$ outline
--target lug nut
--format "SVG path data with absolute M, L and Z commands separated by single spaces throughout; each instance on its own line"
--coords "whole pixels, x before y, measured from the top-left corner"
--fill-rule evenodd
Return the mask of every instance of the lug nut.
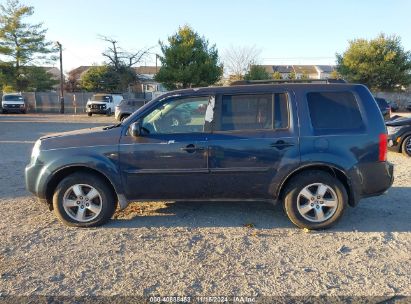
M 80 201 L 75 202 L 78 204 L 80 204 Z
M 86 203 L 86 206 L 89 207 L 89 203 Z
M 314 204 L 313 203 L 310 204 L 313 208 Z

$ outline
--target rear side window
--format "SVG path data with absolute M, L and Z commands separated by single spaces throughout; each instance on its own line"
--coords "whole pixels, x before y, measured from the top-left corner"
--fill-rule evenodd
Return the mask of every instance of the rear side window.
M 362 130 L 364 126 L 360 111 L 355 97 L 353 93 L 348 91 L 342 92 L 312 92 L 307 94 L 307 99 L 312 125 L 315 130 L 329 130 L 333 132 L 339 131 Z
M 289 123 L 288 104 L 287 95 L 284 93 L 280 93 L 276 94 L 266 94 L 244 95 L 224 95 L 222 99 L 221 124 L 221 131 L 242 130 L 252 130 L 265 129 L 269 130 L 276 129 L 288 128 Z

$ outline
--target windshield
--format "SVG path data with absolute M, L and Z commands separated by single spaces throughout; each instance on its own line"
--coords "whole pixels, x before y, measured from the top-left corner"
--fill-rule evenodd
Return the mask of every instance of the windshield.
M 24 100 L 22 96 L 16 95 L 5 95 L 3 98 L 4 101 L 19 101 L 23 102 Z
M 111 102 L 112 98 L 110 95 L 93 95 L 91 99 L 91 101 L 106 102 Z

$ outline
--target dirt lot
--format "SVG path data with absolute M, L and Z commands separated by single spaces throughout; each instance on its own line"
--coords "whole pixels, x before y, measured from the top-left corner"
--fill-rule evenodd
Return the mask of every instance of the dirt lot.
M 25 190 L 23 176 L 34 140 L 43 134 L 107 124 L 113 122 L 114 118 L 100 117 L 45 115 L 0 115 L 0 204 L 1 208 L 0 227 L 0 295 L 56 295 L 73 296 L 92 295 L 96 296 L 119 295 L 200 295 L 285 296 L 289 295 L 308 296 L 332 295 L 337 296 L 379 296 L 407 300 L 402 296 L 411 296 L 411 160 L 399 154 L 389 153 L 389 158 L 395 165 L 395 183 L 386 195 L 365 200 L 356 208 L 350 208 L 335 228 L 321 232 L 305 232 L 292 226 L 279 207 L 263 203 L 236 202 L 232 203 L 133 203 L 124 211 L 116 213 L 116 218 L 104 227 L 89 229 L 68 228 L 61 225 L 53 214 Z

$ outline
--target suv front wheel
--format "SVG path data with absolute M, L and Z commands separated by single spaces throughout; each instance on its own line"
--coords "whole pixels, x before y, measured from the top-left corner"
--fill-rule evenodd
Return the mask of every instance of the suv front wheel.
M 285 190 L 284 197 L 284 208 L 287 215 L 292 222 L 297 226 L 301 228 L 314 229 L 325 229 L 330 227 L 336 223 L 342 215 L 348 202 L 347 192 L 343 184 L 336 178 L 327 173 L 320 171 L 305 172 L 293 177 Z
M 110 219 L 114 213 L 116 204 L 115 199 L 115 195 L 111 189 L 104 180 L 97 176 L 92 174 L 79 172 L 68 176 L 59 183 L 54 193 L 53 200 L 53 204 L 54 210 L 58 218 L 65 224 L 69 226 L 80 227 L 89 227 L 102 225 Z

